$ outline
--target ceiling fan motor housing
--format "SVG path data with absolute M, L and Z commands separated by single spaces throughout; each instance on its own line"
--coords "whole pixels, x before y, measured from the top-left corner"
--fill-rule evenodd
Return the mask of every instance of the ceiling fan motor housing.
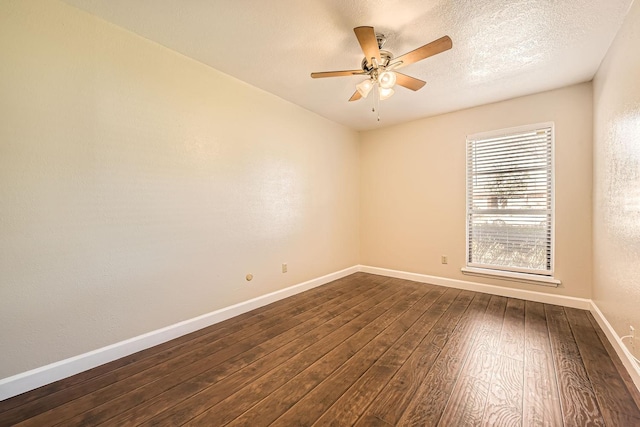
M 393 54 L 391 52 L 384 50 L 380 50 L 380 55 L 381 61 L 378 66 L 383 69 L 387 67 L 393 58 Z M 364 57 L 361 66 L 364 71 L 369 75 L 375 69 L 373 65 L 369 65 L 366 57 Z

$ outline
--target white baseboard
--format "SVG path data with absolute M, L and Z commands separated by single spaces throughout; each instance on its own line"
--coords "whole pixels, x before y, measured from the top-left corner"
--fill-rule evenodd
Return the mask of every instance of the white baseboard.
M 9 377 L 0 380 L 0 401 L 98 366 L 176 338 L 285 298 L 322 285 L 360 271 L 358 266 L 351 267 L 243 302 L 190 319 L 135 337 L 98 349 Z
M 614 330 L 593 301 L 586 299 L 503 287 L 402 271 L 360 265 L 348 268 L 243 302 L 227 307 L 95 350 L 0 380 L 0 401 L 126 356 L 198 330 L 271 303 L 322 285 L 360 271 L 368 273 L 455 288 L 581 309 L 590 310 L 610 341 L 636 385 L 640 390 L 640 367 L 635 364 L 630 355 Z
M 631 377 L 638 390 L 640 390 L 640 366 L 633 359 L 629 351 L 611 325 L 607 320 L 604 315 L 592 300 L 590 310 L 592 314 L 612 345 Z
M 591 307 L 591 300 L 587 299 L 526 290 L 517 289 L 479 283 L 475 282 L 446 278 L 421 274 L 361 265 L 359 271 L 391 277 L 405 279 L 413 281 L 478 292 L 544 303 L 559 305 L 567 307 L 589 310 Z

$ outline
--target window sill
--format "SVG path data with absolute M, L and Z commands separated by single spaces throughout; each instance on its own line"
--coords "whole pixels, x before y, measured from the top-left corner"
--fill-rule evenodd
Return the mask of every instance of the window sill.
M 504 271 L 472 267 L 465 267 L 461 269 L 463 274 L 468 275 L 493 278 L 541 285 L 551 287 L 558 287 L 561 283 L 561 281 L 550 276 L 543 276 L 534 274 L 510 272 Z

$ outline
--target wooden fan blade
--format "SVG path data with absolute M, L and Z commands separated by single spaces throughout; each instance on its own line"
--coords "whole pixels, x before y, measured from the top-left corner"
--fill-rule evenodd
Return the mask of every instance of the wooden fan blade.
M 400 68 L 419 61 L 448 50 L 452 48 L 452 41 L 449 36 L 445 36 L 405 54 L 393 59 L 391 65 L 402 62 L 394 68 Z
M 362 26 L 354 28 L 355 33 L 362 50 L 366 58 L 369 65 L 372 66 L 372 58 L 376 58 L 378 65 L 381 62 L 380 53 L 376 36 L 373 27 Z
M 311 77 L 314 78 L 338 77 L 342 76 L 362 75 L 366 73 L 361 69 L 359 70 L 351 70 L 339 71 L 317 72 L 311 73 Z
M 396 76 L 396 84 L 412 90 L 416 91 L 422 88 L 426 83 L 426 82 L 416 78 L 397 72 L 395 72 Z
M 358 100 L 362 98 L 361 94 L 357 91 L 350 97 L 349 102 Z

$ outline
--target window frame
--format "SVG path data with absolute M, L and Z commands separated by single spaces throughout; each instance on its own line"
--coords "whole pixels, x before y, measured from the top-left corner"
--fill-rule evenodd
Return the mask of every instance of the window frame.
M 476 133 L 467 136 L 465 144 L 465 178 L 465 231 L 465 245 L 466 249 L 465 266 L 461 271 L 466 274 L 485 276 L 492 276 L 512 280 L 530 282 L 540 282 L 552 286 L 557 286 L 561 282 L 553 278 L 555 271 L 555 219 L 556 215 L 555 198 L 555 123 L 551 121 Z M 470 167 L 470 143 L 475 140 L 509 136 L 515 134 L 539 130 L 551 128 L 551 147 L 550 154 L 551 158 L 550 185 L 550 209 L 551 213 L 550 230 L 550 269 L 543 271 L 509 266 L 489 265 L 470 262 L 471 249 L 470 240 L 470 216 L 471 216 L 469 199 L 470 195 Z

